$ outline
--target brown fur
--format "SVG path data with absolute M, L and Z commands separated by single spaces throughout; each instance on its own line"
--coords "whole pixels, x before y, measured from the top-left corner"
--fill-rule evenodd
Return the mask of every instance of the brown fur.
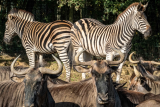
M 127 97 L 132 103 L 137 104 L 141 103 L 142 102 L 147 99 L 148 99 L 153 96 L 154 96 L 156 95 L 151 93 L 145 94 L 144 94 L 140 92 L 130 91 L 132 90 L 121 89 L 123 90 L 118 90 L 119 93 Z M 123 100 L 122 98 L 121 100 Z
M 96 87 L 94 82 L 94 78 L 93 78 L 79 82 L 71 83 L 60 85 L 51 86 L 49 89 L 53 98 L 54 99 L 56 103 L 65 102 L 69 102 L 77 104 L 81 107 L 97 107 L 95 106 L 96 104 L 96 100 L 97 92 Z
M 98 61 L 94 64 L 93 68 L 94 70 L 101 74 L 101 73 L 105 73 L 109 68 L 106 63 L 107 62 L 102 61 Z
M 10 67 L 5 66 L 1 66 L 0 69 L 0 81 L 9 80 L 10 78 Z
M 121 100 L 122 107 L 134 107 L 139 104 L 153 96 L 154 96 L 154 94 L 148 93 L 149 94 L 144 94 L 139 92 L 135 92 L 130 90 L 128 90 L 121 88 L 122 89 L 118 89 L 117 91 Z
M 20 82 L 14 82 L 16 77 L 17 80 L 18 78 L 18 81 L 21 79 L 22 81 L 24 80 L 24 76 L 20 77 L 13 76 L 12 79 L 12 80 L 8 80 L 0 82 L 0 107 L 22 107 L 24 104 L 24 99 L 28 96 L 24 96 L 24 93 L 28 93 L 26 94 L 30 96 L 28 97 L 31 97 L 29 100 L 32 98 L 30 95 L 34 95 L 34 94 L 30 94 L 31 92 L 29 91 L 24 91 L 24 88 L 27 90 L 31 88 L 33 90 L 32 93 L 33 93 L 36 91 L 36 94 L 35 94 L 34 98 L 36 98 L 34 102 L 36 107 L 37 107 L 37 104 L 41 105 L 41 107 L 54 107 L 54 101 L 51 96 L 48 90 L 47 85 L 46 78 L 47 80 L 47 74 L 42 80 L 41 78 L 41 83 L 38 84 L 36 83 L 39 78 L 38 77 L 42 76 L 40 72 L 34 69 L 33 69 L 29 71 L 27 75 L 26 73 L 26 77 L 28 77 L 30 81 L 28 82 L 32 84 L 30 84 L 24 85 L 24 82 Z M 35 85 L 40 85 L 38 89 L 41 89 L 39 90 L 34 90 Z M 8 69 L 8 73 L 10 74 L 11 73 L 10 69 Z M 33 79 L 29 78 L 29 74 L 32 78 L 33 75 Z M 1 67 L 4 68 L 11 68 L 9 67 Z M 20 70 L 19 67 L 17 67 L 15 68 Z M 27 81 L 27 78 L 25 78 L 26 80 L 24 81 Z M 34 79 L 38 78 L 37 79 L 37 80 Z M 23 67 L 22 69 L 24 69 Z M 12 81 L 13 79 L 14 81 Z M 45 81 L 42 81 L 43 80 Z
M 17 83 L 10 80 L 8 81 L 6 81 L 0 82 L 0 107 L 21 107 L 23 106 L 24 90 L 24 83 Z
M 135 107 L 160 107 L 160 100 L 156 99 L 158 100 L 147 100 L 143 102 L 137 106 Z

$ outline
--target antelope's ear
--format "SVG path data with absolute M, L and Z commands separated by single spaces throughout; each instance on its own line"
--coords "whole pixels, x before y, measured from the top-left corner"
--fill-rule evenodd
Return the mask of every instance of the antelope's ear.
M 23 82 L 25 76 L 17 77 L 18 76 L 14 76 L 10 77 L 12 81 L 17 82 Z

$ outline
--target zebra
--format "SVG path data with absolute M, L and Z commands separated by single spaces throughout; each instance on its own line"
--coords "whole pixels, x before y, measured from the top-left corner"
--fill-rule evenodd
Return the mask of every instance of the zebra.
M 35 54 L 38 54 L 39 56 L 39 60 L 40 66 L 43 66 L 43 54 L 50 54 L 55 52 L 56 50 L 59 55 L 59 56 L 65 67 L 66 71 L 66 81 L 70 81 L 70 60 L 69 55 L 70 51 L 68 47 L 70 46 L 70 38 L 71 28 L 73 24 L 69 21 L 63 20 L 59 20 L 48 23 L 44 23 L 36 21 L 35 22 L 34 16 L 33 14 L 24 10 L 14 8 L 13 10 L 12 8 L 8 14 L 8 19 L 4 26 L 6 26 L 4 36 L 4 42 L 8 44 L 10 43 L 12 38 L 17 34 L 21 40 L 22 42 L 22 44 L 26 51 L 29 61 L 29 66 L 33 68 L 35 67 Z
M 113 52 L 113 48 L 122 50 L 120 51 L 125 54 L 125 58 L 123 62 L 119 65 L 118 71 L 116 79 L 116 83 L 120 81 L 120 76 L 123 64 L 127 57 L 127 55 L 131 48 L 132 44 L 131 42 L 136 31 L 137 30 L 143 34 L 145 39 L 151 35 L 151 27 L 147 20 L 147 18 L 144 13 L 148 4 L 147 2 L 145 5 L 137 2 L 130 4 L 121 14 L 119 14 L 116 20 L 113 24 L 109 25 L 105 25 L 95 19 L 89 18 L 84 18 L 79 20 L 74 23 L 71 29 L 71 38 L 72 44 L 74 48 L 74 52 L 75 54 L 79 51 L 78 49 L 82 48 L 86 51 L 80 56 L 79 60 L 83 62 L 84 61 L 86 61 L 91 60 L 92 56 L 97 56 L 106 57 L 106 60 L 112 61 L 118 54 L 114 51 Z M 85 74 L 82 74 L 82 79 L 85 79 Z

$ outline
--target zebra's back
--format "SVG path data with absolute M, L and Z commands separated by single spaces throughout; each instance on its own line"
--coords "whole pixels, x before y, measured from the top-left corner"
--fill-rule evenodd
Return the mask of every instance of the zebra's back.
M 113 25 L 105 25 L 98 21 L 94 19 L 84 18 L 86 19 L 82 19 L 74 23 L 74 24 L 71 30 L 71 36 L 72 42 L 74 47 L 77 47 L 82 46 L 87 52 L 93 54 L 91 55 L 100 56 L 105 56 L 106 54 L 107 45 L 115 44 L 115 40 L 116 42 L 118 38 L 117 34 L 118 35 L 120 29 L 117 28 L 120 26 L 116 25 L 112 24 Z M 113 29 L 117 29 L 118 30 L 113 30 Z
M 43 23 L 35 21 L 34 22 L 30 22 L 27 26 L 30 26 L 23 32 L 25 32 L 23 36 L 22 37 L 22 42 L 25 42 L 22 44 L 26 46 L 23 47 L 33 47 L 33 48 L 35 52 L 46 53 L 53 53 L 53 47 L 56 48 L 57 51 L 60 51 L 63 47 L 63 49 L 69 45 L 70 41 L 70 30 L 72 26 L 72 23 L 68 21 L 62 20 L 58 20 L 60 21 L 55 21 L 51 23 Z

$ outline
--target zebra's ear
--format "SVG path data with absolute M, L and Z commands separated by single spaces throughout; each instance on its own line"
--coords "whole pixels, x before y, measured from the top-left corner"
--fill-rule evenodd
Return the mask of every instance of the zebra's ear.
M 9 20 L 12 20 L 13 18 L 13 16 L 9 14 L 8 17 Z
M 144 4 L 143 7 L 143 11 L 145 11 L 148 5 L 148 1 L 145 6 Z
M 143 7 L 141 3 L 142 2 L 140 2 L 137 7 L 137 11 L 142 11 Z

